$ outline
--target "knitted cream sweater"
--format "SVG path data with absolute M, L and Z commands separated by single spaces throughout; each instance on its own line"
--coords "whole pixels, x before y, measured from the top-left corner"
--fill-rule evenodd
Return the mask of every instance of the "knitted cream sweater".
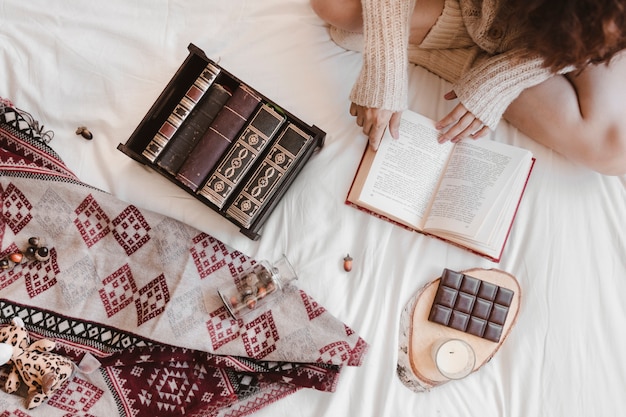
M 363 66 L 350 97 L 353 102 L 367 107 L 388 109 L 394 111 L 406 108 L 408 77 L 407 73 L 408 57 L 409 20 L 412 12 L 415 0 L 362 0 L 364 19 L 363 35 L 365 48 L 363 50 Z
M 542 61 L 538 56 L 530 57 L 522 50 L 511 48 L 510 43 L 519 32 L 516 28 L 506 27 L 496 20 L 496 11 L 503 7 L 505 0 L 446 0 L 446 6 L 434 29 L 419 46 L 408 44 L 409 19 L 413 9 L 414 0 L 362 0 L 364 27 L 363 37 L 355 40 L 356 34 L 338 33 L 336 29 L 333 38 L 339 43 L 343 42 L 352 48 L 363 49 L 363 67 L 349 97 L 354 103 L 368 107 L 398 111 L 407 108 L 407 62 L 411 62 L 425 67 L 453 84 L 453 89 L 461 103 L 488 127 L 495 129 L 507 107 L 523 90 L 543 82 L 554 74 L 542 66 Z M 464 22 L 467 42 L 462 39 L 451 45 L 450 38 Z

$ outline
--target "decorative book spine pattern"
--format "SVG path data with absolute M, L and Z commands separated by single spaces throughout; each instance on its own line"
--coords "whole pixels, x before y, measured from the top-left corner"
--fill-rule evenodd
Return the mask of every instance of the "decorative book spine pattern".
M 203 184 L 205 179 L 213 170 L 232 142 L 241 130 L 262 99 L 245 85 L 239 85 L 234 91 L 232 96 L 220 111 L 206 133 L 194 148 L 180 169 L 176 177 L 185 186 L 195 192 Z
M 261 211 L 265 203 L 271 201 L 271 197 L 280 187 L 292 168 L 296 166 L 301 154 L 307 149 L 307 145 L 313 138 L 290 122 L 274 143 L 261 163 L 228 208 L 226 214 L 237 221 L 243 227 L 249 228 Z
M 191 111 L 209 89 L 213 82 L 221 71 L 219 67 L 209 63 L 187 91 L 170 115 L 160 128 L 157 133 L 142 153 L 149 161 L 154 162 L 170 140 L 181 126 Z
M 210 175 L 207 182 L 199 193 L 220 208 L 224 207 L 226 201 L 240 181 L 250 170 L 260 153 L 264 150 L 285 120 L 285 116 L 279 113 L 269 105 L 263 104 L 250 122 L 222 160 L 215 171 Z
M 195 107 L 185 122 L 178 131 L 173 139 L 168 144 L 157 160 L 157 164 L 171 174 L 175 176 L 182 165 L 195 146 L 209 128 L 214 119 L 232 95 L 231 92 L 220 84 L 214 83 L 199 103 Z

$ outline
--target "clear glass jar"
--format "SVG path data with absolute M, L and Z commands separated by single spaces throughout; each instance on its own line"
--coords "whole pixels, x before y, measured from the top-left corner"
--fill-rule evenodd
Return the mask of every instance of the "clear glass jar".
M 272 299 L 276 298 L 279 292 L 283 291 L 284 287 L 297 278 L 296 272 L 284 254 L 280 259 L 273 263 L 265 260 L 259 261 L 236 277 L 235 276 L 234 285 L 219 289 L 218 292 L 224 304 L 233 318 L 238 319 L 250 312 L 265 308 L 271 303 Z

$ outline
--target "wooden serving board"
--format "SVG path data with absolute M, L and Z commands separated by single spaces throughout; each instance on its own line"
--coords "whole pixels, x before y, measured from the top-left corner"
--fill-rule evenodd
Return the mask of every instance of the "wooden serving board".
M 429 315 L 441 278 L 435 280 L 424 286 L 416 296 L 417 297 L 411 319 L 408 352 L 411 369 L 418 381 L 426 387 L 434 387 L 450 381 L 437 370 L 432 354 L 432 346 L 442 338 L 454 338 L 463 340 L 470 344 L 474 350 L 476 357 L 473 373 L 491 359 L 506 339 L 516 321 L 519 310 L 521 295 L 521 290 L 518 282 L 513 275 L 497 269 L 471 269 L 461 272 L 481 280 L 512 290 L 514 294 L 499 342 L 493 342 L 483 338 L 433 322 L 428 320 Z

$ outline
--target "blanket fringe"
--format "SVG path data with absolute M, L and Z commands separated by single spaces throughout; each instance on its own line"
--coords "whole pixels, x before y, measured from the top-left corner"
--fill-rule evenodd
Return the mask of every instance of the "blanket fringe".
M 37 120 L 28 112 L 15 107 L 11 101 L 0 97 L 0 122 L 5 123 L 36 140 L 46 144 L 50 143 L 54 136 L 54 132 L 51 130 L 45 130 L 44 124 L 40 125 L 38 120 Z

